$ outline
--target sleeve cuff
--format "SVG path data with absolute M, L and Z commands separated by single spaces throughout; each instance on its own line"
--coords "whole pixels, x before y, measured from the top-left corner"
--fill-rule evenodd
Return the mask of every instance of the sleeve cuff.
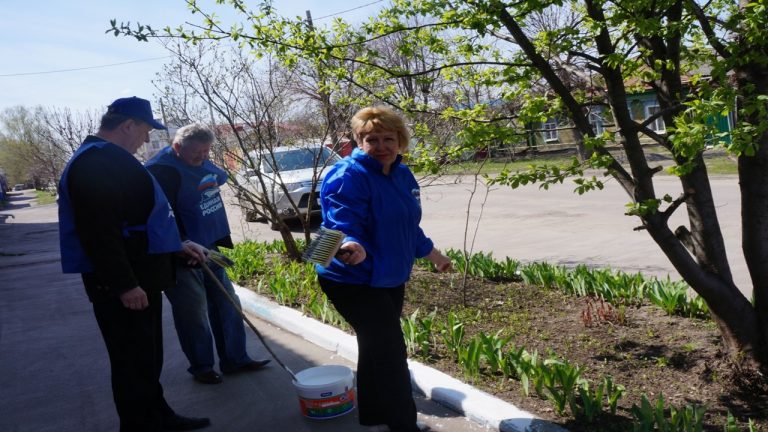
M 434 248 L 434 244 L 432 240 L 428 238 L 417 248 L 417 249 L 415 254 L 417 258 L 422 258 L 427 256 Z

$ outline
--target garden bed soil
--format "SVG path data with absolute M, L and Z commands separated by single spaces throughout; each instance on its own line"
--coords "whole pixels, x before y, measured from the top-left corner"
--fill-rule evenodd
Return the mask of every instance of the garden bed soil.
M 433 312 L 443 321 L 449 312 L 455 312 L 465 325 L 465 342 L 481 331 L 491 336 L 502 330 L 501 336 L 511 336 L 510 345 L 538 353 L 540 360 L 554 356 L 583 368 L 582 377 L 598 384 L 606 375 L 626 389 L 614 415 L 606 411 L 590 424 L 573 417 L 568 409 L 561 415 L 556 413 L 551 402 L 538 397 L 531 387 L 530 396 L 524 395 L 519 381 L 482 371 L 479 377 L 468 378 L 435 334 L 437 343 L 427 358 L 415 357 L 421 362 L 468 383 L 539 417 L 558 424 L 572 432 L 632 432 L 632 406 L 640 405 L 643 394 L 654 405 L 662 394 L 667 407 L 683 408 L 693 404 L 707 407 L 703 429 L 708 432 L 722 432 L 729 412 L 735 417 L 739 428 L 726 432 L 747 431 L 747 420 L 752 419 L 757 431 L 768 432 L 768 384 L 764 378 L 749 377 L 735 371 L 723 353 L 718 330 L 712 321 L 667 315 L 661 308 L 649 304 L 613 306 L 595 299 L 568 295 L 558 290 L 516 282 L 496 282 L 468 276 L 466 289 L 462 289 L 462 275 L 456 273 L 438 274 L 416 266 L 407 287 L 403 316 L 408 317 L 418 309 L 421 317 Z
M 735 372 L 724 355 L 718 330 L 712 321 L 666 315 L 659 307 L 648 305 L 614 307 L 594 299 L 574 297 L 556 290 L 516 283 L 497 283 L 469 277 L 465 289 L 461 289 L 461 274 L 437 274 L 416 268 L 408 287 L 404 317 L 417 310 L 425 314 L 435 310 L 443 316 L 450 311 L 458 311 L 463 317 L 479 317 L 466 321 L 466 339 L 481 331 L 491 336 L 501 329 L 516 347 L 523 347 L 530 352 L 538 351 L 540 358 L 551 352 L 573 364 L 584 367 L 582 376 L 596 383 L 609 374 L 615 383 L 625 386 L 626 392 L 619 402 L 616 415 L 604 414 L 597 423 L 586 425 L 568 416 L 557 415 L 549 401 L 538 398 L 532 389 L 529 397 L 524 396 L 519 382 L 485 374 L 469 383 L 536 415 L 559 424 L 573 432 L 616 431 L 632 431 L 631 405 L 639 404 L 644 393 L 653 404 L 662 393 L 668 406 L 684 407 L 690 403 L 707 406 L 705 431 L 722 431 L 729 411 L 743 426 L 738 430 L 746 430 L 746 419 L 751 418 L 761 431 L 768 431 L 768 387 L 765 380 L 750 378 Z M 427 359 L 419 360 L 462 380 L 463 374 L 451 356 L 439 349 Z

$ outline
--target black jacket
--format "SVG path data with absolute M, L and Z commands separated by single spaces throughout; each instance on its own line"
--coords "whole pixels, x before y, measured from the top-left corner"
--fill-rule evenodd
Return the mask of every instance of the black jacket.
M 148 254 L 148 240 L 145 232 L 135 231 L 127 238 L 123 233 L 123 227 L 145 224 L 154 205 L 154 190 L 151 176 L 136 158 L 119 148 L 104 147 L 92 149 L 75 160 L 70 167 L 68 181 L 77 234 L 86 253 L 95 268 L 95 272 L 83 274 L 83 279 L 89 298 L 93 301 L 105 296 L 112 297 L 138 286 L 149 293 L 158 292 L 174 284 L 174 272 L 172 264 L 172 254 Z M 103 140 L 90 135 L 83 143 Z

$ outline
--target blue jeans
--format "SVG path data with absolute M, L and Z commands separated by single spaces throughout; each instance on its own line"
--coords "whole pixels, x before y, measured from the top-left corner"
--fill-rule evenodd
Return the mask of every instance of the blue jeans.
M 176 329 L 182 349 L 190 363 L 189 372 L 194 375 L 213 370 L 215 362 L 213 350 L 214 340 L 220 363 L 221 372 L 232 372 L 241 366 L 253 361 L 246 352 L 245 332 L 242 318 L 214 281 L 203 269 L 176 265 L 176 286 L 165 291 L 171 305 Z M 211 263 L 210 268 L 240 308 L 239 298 L 235 294 L 234 289 L 223 268 Z

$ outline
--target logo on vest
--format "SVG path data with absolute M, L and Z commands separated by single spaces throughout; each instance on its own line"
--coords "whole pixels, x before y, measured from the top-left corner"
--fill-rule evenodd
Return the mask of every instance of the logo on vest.
M 202 191 L 210 188 L 214 188 L 218 189 L 217 175 L 212 173 L 204 176 L 199 183 L 197 189 L 198 191 Z
M 201 192 L 200 208 L 203 216 L 205 216 L 216 212 L 223 208 L 223 201 L 221 198 L 216 174 L 208 174 L 204 177 L 203 177 L 198 185 L 197 190 Z
M 173 211 L 172 207 L 169 202 L 167 205 L 168 209 L 168 218 L 171 219 L 175 219 L 175 215 Z

